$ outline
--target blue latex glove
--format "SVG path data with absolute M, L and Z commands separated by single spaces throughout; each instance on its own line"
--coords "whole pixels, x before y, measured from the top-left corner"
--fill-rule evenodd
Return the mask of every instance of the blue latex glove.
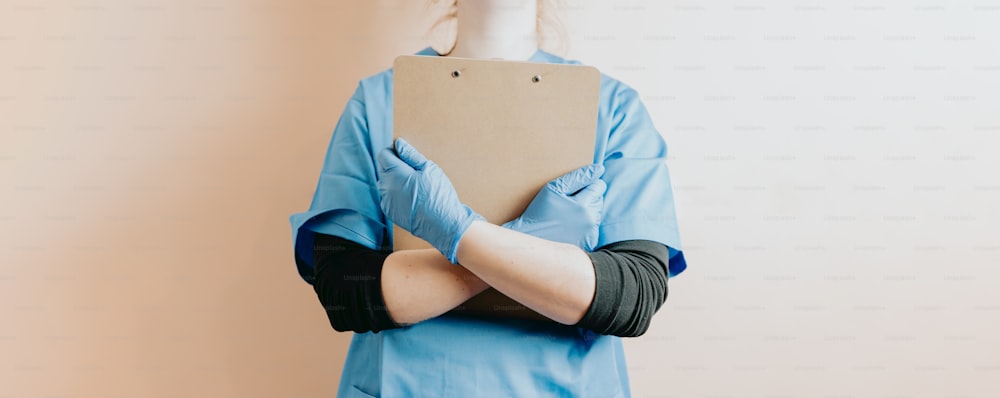
M 377 183 L 381 197 L 380 206 L 386 216 L 394 223 L 417 237 L 427 241 L 453 263 L 457 263 L 456 253 L 459 240 L 474 220 L 484 220 L 484 218 L 462 203 L 446 175 L 436 164 L 425 157 L 400 137 L 395 141 L 394 148 L 386 148 L 378 153 L 377 158 L 382 170 L 381 176 Z
M 572 244 L 588 252 L 593 250 L 598 241 L 604 194 L 608 185 L 600 178 L 604 171 L 603 165 L 593 164 L 572 171 L 547 183 L 535 197 L 520 217 L 504 224 L 503 227 L 548 240 Z

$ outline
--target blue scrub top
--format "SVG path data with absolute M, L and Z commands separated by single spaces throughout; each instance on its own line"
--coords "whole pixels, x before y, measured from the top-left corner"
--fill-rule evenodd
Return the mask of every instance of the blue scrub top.
M 381 396 L 390 397 L 561 396 L 630 397 L 622 344 L 619 337 L 602 335 L 576 327 L 536 321 L 478 319 L 447 314 L 410 326 L 374 333 L 355 333 L 350 347 L 337 396 L 356 397 Z M 377 173 L 375 153 L 391 144 L 392 136 L 392 68 L 361 80 L 335 128 L 309 211 L 290 216 L 296 264 L 301 278 L 313 283 L 312 248 L 314 231 L 345 238 L 373 249 L 390 247 L 391 222 L 381 213 L 376 185 Z M 668 149 L 634 88 L 602 73 L 594 161 L 605 166 L 604 180 L 608 185 L 597 247 L 624 240 L 642 239 L 664 243 L 670 248 L 669 275 L 673 278 L 686 268 L 677 225 L 671 185 L 666 159 Z M 566 64 L 581 64 L 538 49 L 527 61 Z M 415 55 L 439 56 L 430 46 Z

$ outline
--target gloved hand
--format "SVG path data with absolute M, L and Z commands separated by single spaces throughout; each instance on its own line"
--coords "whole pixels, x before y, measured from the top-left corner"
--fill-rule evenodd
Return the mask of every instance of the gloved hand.
M 386 148 L 379 152 L 377 156 L 382 172 L 377 184 L 381 196 L 380 207 L 388 218 L 397 225 L 431 244 L 453 263 L 457 263 L 456 253 L 459 240 L 473 221 L 485 219 L 460 201 L 450 181 L 444 173 L 436 164 L 425 157 L 400 137 L 394 144 L 395 148 Z
M 588 252 L 593 250 L 598 242 L 604 195 L 607 187 L 605 182 L 600 178 L 604 171 L 603 165 L 593 164 L 572 171 L 547 183 L 535 197 L 520 217 L 504 224 L 503 227 L 548 240 L 572 244 Z

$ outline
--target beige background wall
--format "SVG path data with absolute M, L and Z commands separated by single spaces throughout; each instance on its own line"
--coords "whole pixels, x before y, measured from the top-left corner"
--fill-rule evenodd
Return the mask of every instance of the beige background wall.
M 648 335 L 627 342 L 634 392 L 641 397 L 993 397 L 1000 377 L 1000 241 L 997 237 L 1000 195 L 1000 114 L 1000 8 L 981 2 L 749 3 L 735 2 L 566 2 L 569 54 L 637 87 L 672 150 L 671 165 L 690 270 L 671 282 L 671 296 Z M 307 208 L 333 125 L 358 79 L 390 66 L 393 56 L 420 50 L 429 21 L 422 1 L 0 1 L 0 397 L 332 397 L 349 337 L 331 330 L 312 291 L 294 272 L 287 215 Z

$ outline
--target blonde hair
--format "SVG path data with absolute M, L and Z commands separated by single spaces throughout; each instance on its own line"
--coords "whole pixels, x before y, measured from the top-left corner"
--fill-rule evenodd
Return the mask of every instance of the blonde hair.
M 556 55 L 565 56 L 568 46 L 565 29 L 558 16 L 561 0 L 536 0 L 537 8 L 536 31 L 539 48 Z M 430 42 L 432 48 L 440 54 L 445 55 L 450 54 L 457 42 L 457 25 L 458 21 L 457 0 L 428 0 L 428 6 L 434 6 L 437 17 L 425 36 Z

